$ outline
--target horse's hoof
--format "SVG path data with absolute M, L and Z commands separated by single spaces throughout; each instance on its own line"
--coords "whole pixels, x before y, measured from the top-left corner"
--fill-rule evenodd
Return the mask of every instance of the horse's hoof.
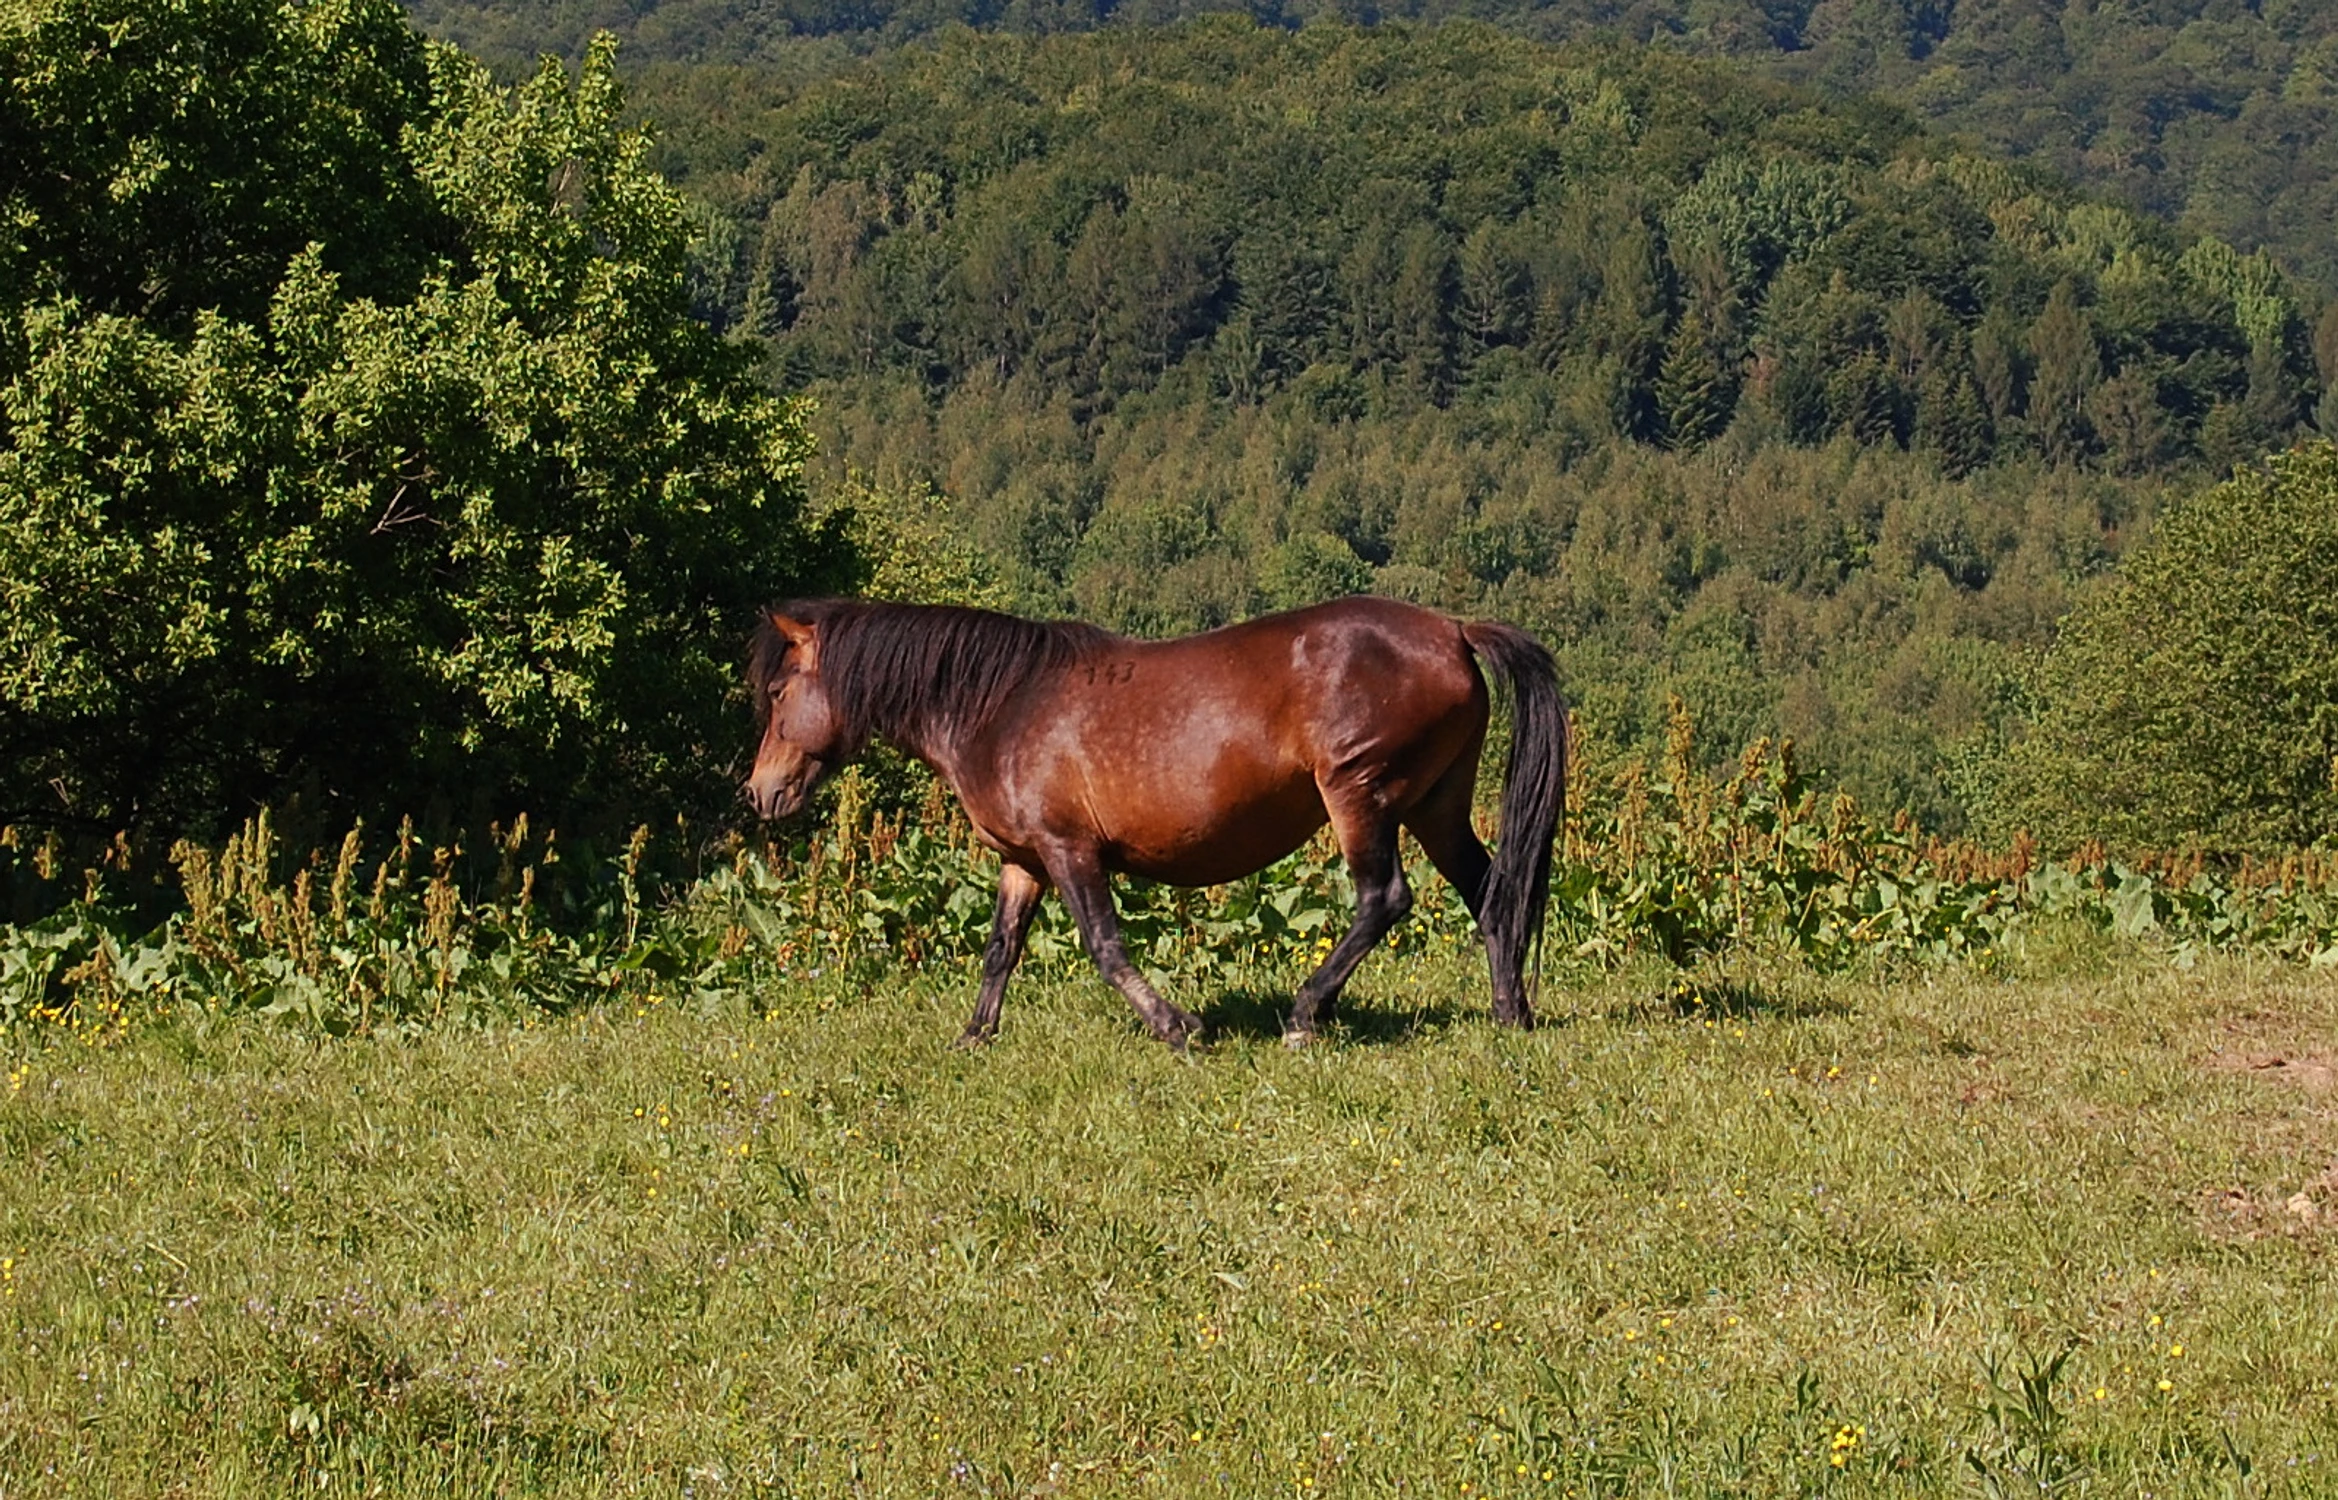
M 958 1051 L 972 1051 L 985 1047 L 996 1039 L 996 1031 L 967 1028 L 951 1044 L 951 1049 Z
M 1198 1049 L 1204 1042 L 1204 1023 L 1197 1017 L 1181 1013 L 1156 1032 L 1157 1037 L 1173 1050 L 1182 1053 Z
M 1310 1029 L 1294 1029 L 1284 1031 L 1282 1038 L 1283 1045 L 1288 1049 L 1295 1050 L 1305 1048 L 1318 1040 L 1319 1033 Z

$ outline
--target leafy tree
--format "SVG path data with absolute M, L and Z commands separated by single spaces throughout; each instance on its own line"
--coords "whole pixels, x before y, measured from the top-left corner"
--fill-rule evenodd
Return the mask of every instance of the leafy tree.
M 1258 581 L 1267 603 L 1274 608 L 1290 608 L 1369 590 L 1373 587 L 1373 572 L 1343 540 L 1319 531 L 1296 534 L 1272 550 L 1262 561 Z
M 2168 847 L 2195 839 L 2222 851 L 2268 851 L 2327 841 L 2338 834 L 2338 447 L 2321 442 L 2272 459 L 2174 510 L 2147 545 L 2126 561 L 2112 586 L 2075 612 L 2045 665 L 2038 723 L 2015 752 L 2007 784 L 2026 789 L 1999 812 L 2003 821 L 2026 823 L 2060 846 L 2096 836 L 2129 847 Z
M 0 13 L 0 191 L 9 209 L 0 245 L 0 308 L 70 298 L 84 316 L 130 315 L 155 332 L 185 339 L 205 312 L 248 323 L 263 319 L 288 262 L 312 243 L 323 246 L 323 266 L 361 296 L 411 296 L 450 234 L 451 224 L 401 149 L 400 130 L 431 113 L 432 84 L 423 45 L 392 6 L 332 2 L 307 8 L 296 21 L 255 0 L 169 6 L 43 0 Z M 0 352 L 0 375 L 24 369 L 24 341 L 12 338 Z
M 725 344 L 688 315 L 687 221 L 679 198 L 643 167 L 644 141 L 623 129 L 610 45 L 596 46 L 573 84 L 555 64 L 511 92 L 453 50 L 424 43 L 387 0 L 52 0 L 0 30 L 7 240 L 0 258 L 0 793 L 9 816 L 182 828 L 242 815 L 253 801 L 298 793 L 349 810 L 622 817 L 728 802 L 724 765 L 741 738 L 733 697 L 739 639 L 757 601 L 841 568 L 845 553 L 804 519 L 800 410 L 754 385 L 748 349 Z
M 861 565 L 860 592 L 871 598 L 901 602 L 963 605 L 1009 611 L 1020 602 L 999 575 L 993 559 L 967 537 L 948 499 L 930 490 L 893 491 L 874 487 L 863 476 L 852 476 L 834 493 L 832 515 L 839 517 Z

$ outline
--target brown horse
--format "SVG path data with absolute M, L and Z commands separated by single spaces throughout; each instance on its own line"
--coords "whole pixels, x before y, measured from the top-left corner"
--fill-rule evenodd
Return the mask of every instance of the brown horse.
M 984 611 L 826 599 L 769 609 L 756 635 L 748 676 L 764 731 L 745 794 L 765 818 L 797 812 L 818 779 L 881 735 L 932 766 L 954 789 L 980 838 L 1004 860 L 980 994 L 961 1042 L 989 1040 L 1038 902 L 1051 883 L 1064 895 L 1092 959 L 1162 1040 L 1181 1046 L 1202 1023 L 1162 998 L 1128 961 L 1106 875 L 1116 870 L 1182 886 L 1224 883 L 1263 869 L 1330 821 L 1359 894 L 1354 924 L 1298 991 L 1286 1035 L 1295 1045 L 1315 1035 L 1359 961 L 1411 907 L 1397 836 L 1407 828 L 1464 898 L 1487 942 L 1497 1020 L 1523 1028 L 1533 1024 L 1522 972 L 1545 911 L 1555 829 L 1563 812 L 1567 721 L 1550 654 L 1528 635 L 1503 623 L 1464 622 L 1402 602 L 1358 596 L 1165 642 L 1134 641 L 1080 623 L 1036 622 Z M 1498 852 L 1490 857 L 1471 827 L 1471 803 L 1490 707 L 1478 661 L 1510 686 L 1515 711 Z

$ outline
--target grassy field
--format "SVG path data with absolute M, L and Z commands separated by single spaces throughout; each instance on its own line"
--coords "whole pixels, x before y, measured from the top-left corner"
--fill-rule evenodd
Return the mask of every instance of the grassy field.
M 1481 970 L 1434 958 L 1368 964 L 1341 1034 L 1301 1053 L 1277 1045 L 1270 991 L 1205 994 L 1220 1040 L 1190 1059 L 1145 1041 L 1100 982 L 1067 976 L 1019 985 L 997 1046 L 947 1051 L 970 997 L 956 970 L 484 1031 L 450 1028 L 410 1041 L 312 1040 L 245 1018 L 159 1020 L 104 1048 L 10 1036 L 0 1186 L 0 1495 L 525 1494 L 2011 1494 L 2338 1494 L 2337 1093 L 2329 1093 L 2338 974 L 2231 962 L 2188 971 L 2083 943 L 2013 976 L 1944 971 L 1880 984 L 1760 974 L 1706 1002 L 1675 999 L 1656 972 L 1550 984 L 1531 1036 L 1489 1025 Z

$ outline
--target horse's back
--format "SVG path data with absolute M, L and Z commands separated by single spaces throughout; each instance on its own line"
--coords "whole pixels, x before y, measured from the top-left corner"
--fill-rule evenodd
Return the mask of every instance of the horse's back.
M 1218 740 L 1270 742 L 1288 772 L 1314 774 L 1320 767 L 1416 738 L 1423 726 L 1484 695 L 1459 621 L 1402 600 L 1357 596 L 1261 617 L 1201 634 L 1120 648 L 1123 666 L 1103 672 L 1121 690 L 1110 705 L 1114 718 L 1132 728 L 1147 723 L 1198 746 Z
M 1484 733 L 1485 693 L 1456 620 L 1400 601 L 1357 597 L 1270 616 L 1159 643 L 1101 638 L 1047 687 L 1035 690 L 1000 727 L 997 790 L 968 802 L 978 821 L 1009 847 L 1085 823 L 1113 865 L 1155 878 L 1193 885 L 1237 878 L 1289 852 L 1326 820 L 1325 796 L 1353 789 L 1398 808 L 1417 798 Z

